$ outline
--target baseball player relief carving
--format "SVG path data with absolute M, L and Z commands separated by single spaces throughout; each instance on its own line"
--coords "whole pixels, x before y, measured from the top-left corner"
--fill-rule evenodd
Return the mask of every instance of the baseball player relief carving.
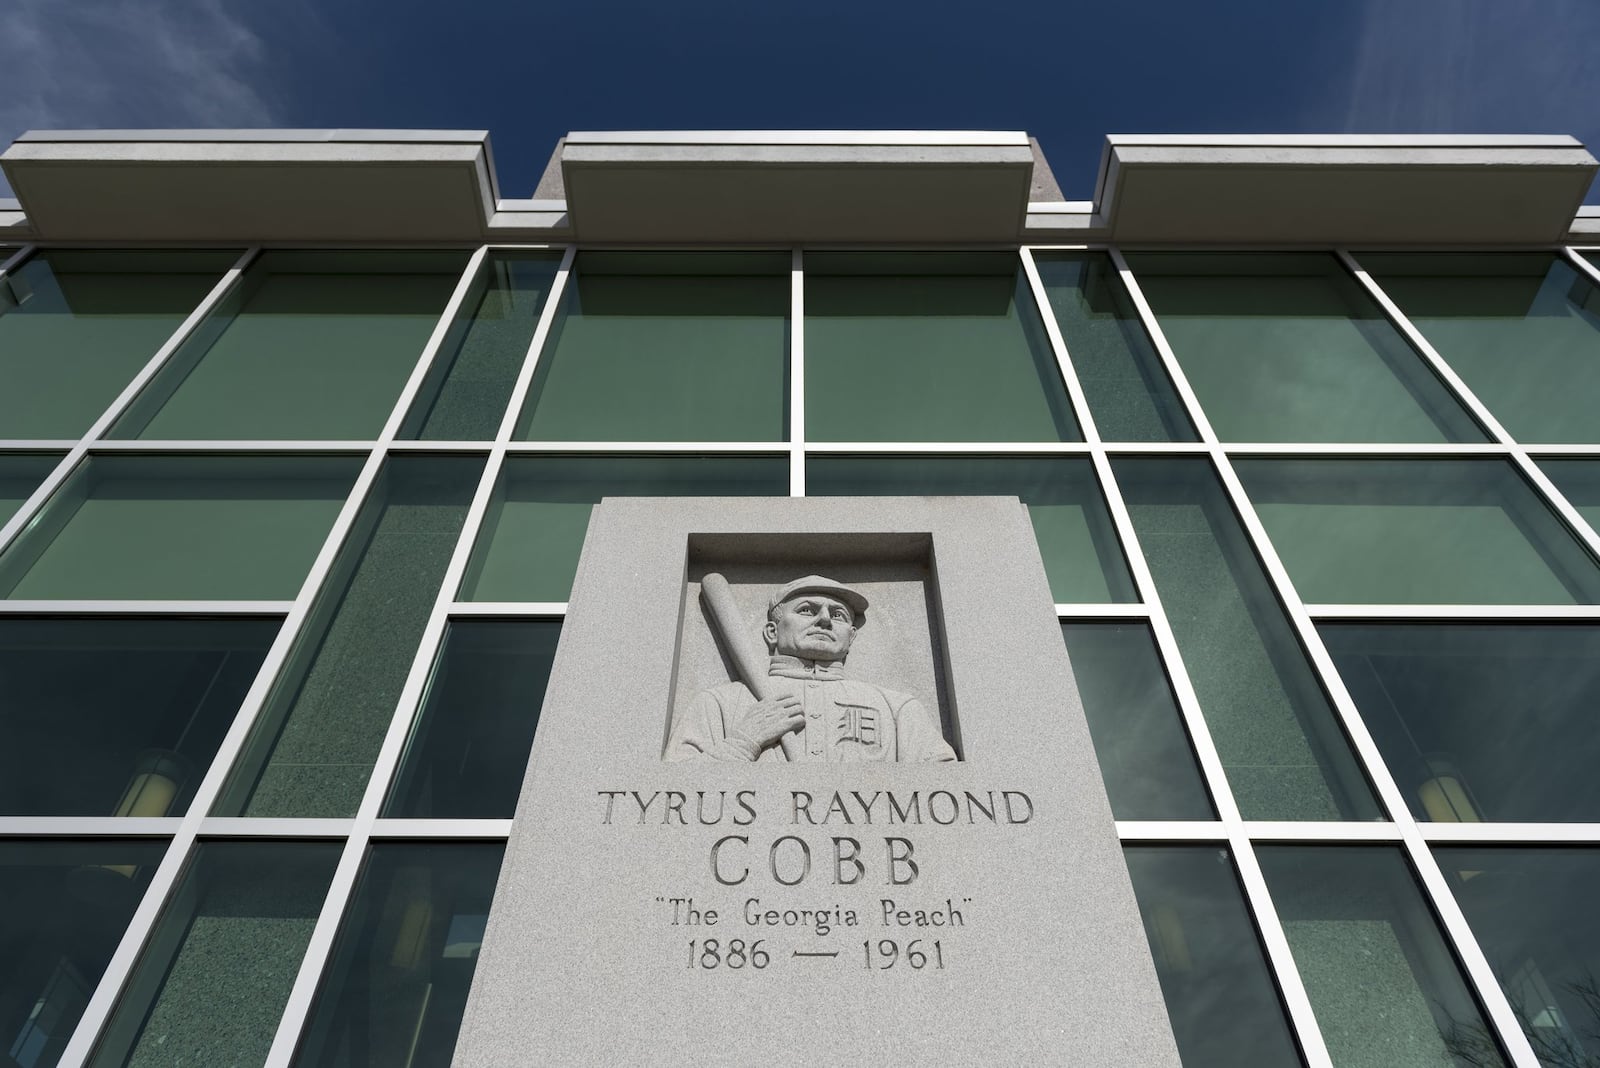
M 762 657 L 722 575 L 712 573 L 702 579 L 702 596 L 710 623 L 734 663 L 739 680 L 699 692 L 675 724 L 665 757 L 669 761 L 708 760 L 734 761 L 885 762 L 955 761 L 957 756 L 942 734 L 938 720 L 917 698 L 843 675 L 847 655 L 866 622 L 868 601 L 858 590 L 816 574 L 797 579 L 774 591 L 762 629 L 768 656 Z

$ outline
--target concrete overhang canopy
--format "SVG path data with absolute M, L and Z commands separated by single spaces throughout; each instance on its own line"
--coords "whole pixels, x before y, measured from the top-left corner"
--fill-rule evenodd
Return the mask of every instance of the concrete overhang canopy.
M 1595 174 L 1598 163 L 1577 139 L 1565 136 L 1310 135 L 1186 136 L 1108 136 L 1095 199 L 1111 238 L 1125 242 L 1310 243 L 1351 244 L 1510 244 L 1558 242 L 1565 236 Z
M 570 133 L 561 148 L 561 171 L 571 224 L 578 239 L 590 242 L 811 243 L 897 242 L 916 243 L 1015 241 L 1023 228 L 1034 161 L 1026 134 L 1018 132 L 822 131 L 745 131 L 741 132 Z
M 469 241 L 479 239 L 497 202 L 486 131 L 236 130 L 142 130 L 138 131 L 32 131 L 21 136 L 0 157 L 0 162 L 36 239 L 146 242 L 335 241 Z

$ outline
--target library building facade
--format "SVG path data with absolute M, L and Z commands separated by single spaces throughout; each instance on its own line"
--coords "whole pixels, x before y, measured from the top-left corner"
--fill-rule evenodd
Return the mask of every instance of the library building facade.
M 1600 209 L 1583 206 L 1598 164 L 1581 143 L 1562 136 L 1109 136 L 1091 201 L 1065 201 L 1039 144 L 1022 132 L 802 131 L 569 133 L 528 199 L 502 197 L 483 131 L 30 131 L 0 154 L 13 195 L 0 209 L 0 1067 L 1053 1064 L 1122 1068 L 1595 1068 L 1600 1056 L 1600 709 Z

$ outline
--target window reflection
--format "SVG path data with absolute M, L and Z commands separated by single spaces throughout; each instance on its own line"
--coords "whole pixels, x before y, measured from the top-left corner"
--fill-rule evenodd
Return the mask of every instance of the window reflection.
M 525 771 L 562 623 L 556 620 L 456 620 L 450 624 L 393 792 L 383 814 L 393 817 L 468 818 L 512 818 Z
M 203 842 L 165 907 L 90 1062 L 96 1068 L 118 1065 L 241 1065 L 262 1063 L 268 1052 L 342 849 L 336 842 Z
M 1595 603 L 1600 600 L 1600 573 L 1584 548 L 1508 462 L 1500 459 L 1314 459 L 1298 460 L 1242 460 L 1235 467 L 1302 600 L 1310 603 L 1533 604 Z
M 1600 788 L 1588 743 L 1600 697 L 1600 627 L 1590 625 L 1380 624 L 1324 624 L 1319 630 L 1388 767 L 1417 819 L 1442 822 L 1519 821 L 1600 821 Z
M 1061 625 L 1114 817 L 1118 819 L 1211 819 L 1214 813 L 1200 777 L 1183 723 L 1147 623 L 1098 623 L 1074 622 Z
M 9 1068 L 51 1068 L 56 1065 L 167 846 L 164 841 L 122 840 L 63 842 L 0 842 L 0 959 L 0 1060 Z
M 1324 1041 L 1336 1065 L 1382 1065 L 1386 1068 L 1486 1068 L 1506 1064 L 1400 851 L 1389 847 L 1271 846 L 1256 851 Z
M 1435 851 L 1469 922 L 1541 1064 L 1547 1068 L 1587 1068 L 1600 1062 L 1600 914 L 1594 907 L 1594 888 L 1600 881 L 1600 850 L 1593 848 L 1440 848 Z M 1466 1036 L 1482 1045 L 1488 1036 Z
M 1184 1068 L 1271 1068 L 1301 1064 L 1227 850 L 1215 846 L 1163 847 L 1127 846 L 1124 852 Z
M 182 816 L 278 632 L 279 620 L 237 618 L 204 620 L 169 618 L 46 619 L 10 617 L 0 624 L 0 814 L 68 816 Z
M 374 845 L 344 923 L 294 1064 L 322 1068 L 449 1068 L 483 937 L 504 849 L 501 843 L 397 844 Z

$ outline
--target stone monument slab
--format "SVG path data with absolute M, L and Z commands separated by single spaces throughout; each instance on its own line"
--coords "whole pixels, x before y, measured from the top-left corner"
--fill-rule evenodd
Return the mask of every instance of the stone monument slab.
M 456 1066 L 551 1064 L 1047 1064 L 1177 1068 L 1177 1054 L 1029 519 L 1016 498 L 607 498 L 592 515 L 457 1049 Z

